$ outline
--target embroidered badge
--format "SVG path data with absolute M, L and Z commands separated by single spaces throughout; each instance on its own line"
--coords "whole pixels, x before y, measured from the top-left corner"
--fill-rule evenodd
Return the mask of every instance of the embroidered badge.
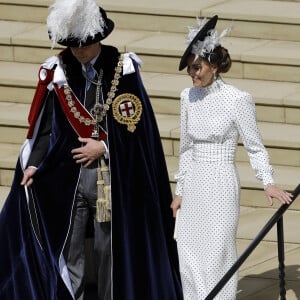
M 139 122 L 142 112 L 142 104 L 139 98 L 133 94 L 125 93 L 124 93 L 115 98 L 115 99 L 112 104 L 113 114 L 114 117 L 119 123 L 127 125 L 127 127 L 128 131 L 133 132 L 134 132 L 136 128 L 136 124 Z

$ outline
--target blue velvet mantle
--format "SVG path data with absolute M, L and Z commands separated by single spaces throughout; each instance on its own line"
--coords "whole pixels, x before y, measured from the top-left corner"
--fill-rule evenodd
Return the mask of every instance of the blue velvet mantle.
M 170 207 L 172 197 L 170 189 L 169 180 L 159 133 L 150 102 L 142 83 L 136 64 L 136 72 L 121 78 L 118 88 L 117 95 L 124 93 L 132 93 L 141 100 L 143 108 L 141 119 L 133 133 L 127 130 L 127 126 L 117 122 L 109 111 L 107 118 L 111 171 L 112 207 L 113 300 L 176 300 L 183 299 L 181 289 L 176 244 L 173 238 L 174 221 Z M 39 167 L 34 179 L 31 200 L 27 203 L 24 190 L 20 185 L 22 171 L 18 160 L 11 190 L 0 215 L 0 300 L 67 300 L 72 298 L 59 274 L 59 257 L 63 250 L 70 226 L 76 188 L 80 167 L 74 163 L 70 150 L 78 145 L 77 137 L 64 116 L 58 102 L 53 94 L 54 102 L 52 132 L 49 150 L 47 155 Z M 114 47 L 103 46 L 100 58 L 105 62 L 104 69 L 114 66 L 118 58 L 118 52 Z M 67 69 L 70 75 L 68 79 L 71 86 L 80 99 L 82 79 L 71 76 L 72 72 Z M 66 63 L 74 68 L 80 68 L 67 50 L 63 57 Z

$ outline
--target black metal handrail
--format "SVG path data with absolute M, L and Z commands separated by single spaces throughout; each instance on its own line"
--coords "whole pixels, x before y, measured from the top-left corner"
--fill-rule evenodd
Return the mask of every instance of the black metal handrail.
M 294 201 L 300 193 L 300 183 L 292 193 L 292 200 L 290 204 L 282 204 L 281 206 L 269 220 L 255 238 L 241 255 L 238 259 L 212 290 L 204 300 L 212 300 L 219 292 L 244 262 L 249 256 L 252 252 L 274 225 L 276 222 L 277 224 L 278 248 L 279 269 L 280 275 L 279 274 L 280 284 L 280 292 L 281 300 L 285 300 L 285 285 L 284 262 L 284 251 L 283 228 L 283 222 L 282 217 L 285 212 Z

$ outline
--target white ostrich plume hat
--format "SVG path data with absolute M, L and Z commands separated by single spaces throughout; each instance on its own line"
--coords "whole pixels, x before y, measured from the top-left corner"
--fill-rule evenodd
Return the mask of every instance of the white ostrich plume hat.
M 104 39 L 114 28 L 114 22 L 107 18 L 106 13 L 102 8 L 98 6 L 95 0 L 55 0 L 54 4 L 49 7 L 50 11 L 47 20 L 47 25 L 49 36 L 52 42 L 52 48 L 56 43 L 67 46 L 78 46 L 78 47 L 90 44 Z

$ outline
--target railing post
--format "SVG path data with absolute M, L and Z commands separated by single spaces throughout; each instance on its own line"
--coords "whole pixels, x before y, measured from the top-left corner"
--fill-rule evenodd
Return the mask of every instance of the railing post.
M 280 217 L 277 223 L 277 229 L 278 251 L 279 271 L 279 278 L 280 296 L 280 300 L 286 300 L 285 278 L 285 266 L 284 262 L 285 258 L 284 249 L 284 238 L 283 221 L 283 217 Z
M 282 216 L 292 203 L 297 198 L 300 193 L 300 183 L 292 193 L 293 195 L 291 204 L 282 204 L 280 207 L 258 234 L 255 238 L 241 255 L 238 259 L 217 284 L 208 295 L 204 300 L 211 300 L 215 297 L 228 281 L 244 262 L 256 247 L 270 230 L 282 217 Z M 283 223 L 281 219 L 281 225 L 280 225 L 282 232 L 281 236 L 282 238 L 282 243 L 280 243 L 282 249 L 279 251 L 281 252 L 279 260 L 280 261 L 284 262 L 283 236 Z M 282 296 L 281 300 L 285 300 L 285 289 L 283 288 L 284 295 Z M 284 273 L 284 265 L 282 269 Z M 282 279 L 284 280 L 284 274 Z

